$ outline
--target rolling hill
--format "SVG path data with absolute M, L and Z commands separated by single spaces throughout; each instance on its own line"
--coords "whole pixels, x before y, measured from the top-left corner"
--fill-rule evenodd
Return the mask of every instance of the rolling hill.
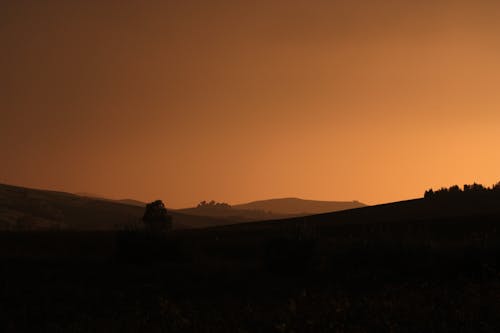
M 207 205 L 182 209 L 177 211 L 193 215 L 230 218 L 242 222 L 283 219 L 293 217 L 304 216 L 316 214 L 356 208 L 367 206 L 356 201 L 348 202 L 326 201 L 305 200 L 296 198 L 281 198 L 275 199 L 264 200 L 230 206 L 228 205 Z
M 487 219 L 500 220 L 500 199 L 493 197 L 470 199 L 455 199 L 435 200 L 422 198 L 363 207 L 334 212 L 295 217 L 283 219 L 253 222 L 235 225 L 229 225 L 217 227 L 213 230 L 233 232 L 241 232 L 241 230 L 273 233 L 277 230 L 303 223 L 312 225 L 322 232 L 334 232 L 340 227 L 357 228 L 361 225 L 368 226 L 390 225 L 394 226 L 408 224 L 429 225 L 452 222 L 457 222 Z
M 182 309 L 183 325 L 171 331 L 192 331 L 193 327 L 215 327 L 222 332 L 237 332 L 243 323 L 248 323 L 249 331 L 278 331 L 275 323 L 285 321 L 297 332 L 330 332 L 332 320 L 351 331 L 359 331 L 360 322 L 368 327 L 367 331 L 385 331 L 394 323 L 401 322 L 396 331 L 455 331 L 477 332 L 475 323 L 481 322 L 490 331 L 498 331 L 500 255 L 500 197 L 489 195 L 456 196 L 416 199 L 335 212 L 290 218 L 203 228 L 178 230 L 156 237 L 139 232 L 125 233 L 110 231 L 0 232 L 0 261 L 6 288 L 0 288 L 6 311 L 5 318 L 37 318 L 59 324 L 62 313 L 69 317 L 80 312 L 85 315 L 67 322 L 80 324 L 84 327 L 93 321 L 96 328 L 103 323 L 102 318 L 113 308 L 113 316 L 122 322 L 130 320 L 131 331 L 149 331 L 150 326 L 132 326 L 137 317 L 143 323 L 154 323 L 159 327 L 173 321 L 163 318 L 179 318 Z M 122 217 L 142 213 L 140 207 L 72 195 L 67 193 L 31 190 L 1 185 L 0 190 L 0 211 L 32 213 L 45 221 L 57 220 L 84 223 L 90 219 L 103 220 L 103 214 L 116 218 L 118 208 Z M 200 218 L 204 221 L 225 223 L 229 220 Z M 24 322 L 37 324 L 26 331 L 36 330 L 40 325 L 33 319 Z M 110 321 L 107 327 L 114 327 L 116 321 Z M 87 220 L 77 216 L 86 212 Z M 46 308 L 45 316 L 40 316 L 40 310 Z
M 131 204 L 129 200 L 123 201 L 116 201 L 72 194 L 70 193 L 35 189 L 0 184 L 0 229 L 61 229 L 84 230 L 107 230 L 132 226 L 139 223 L 145 210 L 135 201 Z M 227 218 L 216 218 L 190 215 L 174 211 L 169 212 L 173 217 L 174 229 L 206 227 L 238 222 Z
M 274 199 L 255 201 L 248 203 L 234 205 L 232 208 L 246 210 L 259 210 L 274 213 L 272 214 L 291 215 L 310 215 L 351 209 L 365 207 L 366 205 L 357 201 L 327 201 L 307 200 L 296 198 L 277 198 L 279 199 Z

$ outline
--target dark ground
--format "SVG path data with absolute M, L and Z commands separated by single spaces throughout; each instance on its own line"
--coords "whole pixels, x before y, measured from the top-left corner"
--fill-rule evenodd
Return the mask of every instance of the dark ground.
M 293 220 L 289 222 L 179 231 L 164 236 L 150 235 L 139 232 L 0 232 L 0 330 L 4 332 L 321 332 L 499 332 L 500 325 L 500 215 L 477 215 L 468 217 L 352 224 L 330 224 Z

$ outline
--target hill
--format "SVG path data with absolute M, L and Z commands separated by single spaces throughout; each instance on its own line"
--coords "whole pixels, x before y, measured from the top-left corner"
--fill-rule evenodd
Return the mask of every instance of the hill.
M 296 198 L 277 198 L 279 199 L 274 199 L 255 201 L 248 203 L 233 205 L 233 208 L 244 210 L 257 210 L 269 212 L 274 214 L 289 215 L 308 215 L 325 213 L 351 209 L 365 207 L 366 205 L 357 201 L 327 201 L 307 200 Z
M 0 232 L 0 267 L 3 283 L 9 288 L 0 288 L 3 309 L 0 318 L 18 331 L 35 331 L 40 328 L 59 327 L 64 332 L 82 326 L 84 331 L 139 332 L 174 331 L 207 332 L 207 327 L 218 332 L 318 332 L 341 331 L 384 332 L 390 330 L 406 332 L 448 331 L 473 332 L 495 332 L 499 329 L 500 261 L 500 198 L 489 195 L 445 197 L 430 197 L 317 215 L 205 228 L 177 230 L 161 235 L 137 232 L 110 231 Z M 70 199 L 80 203 L 83 198 L 63 193 L 34 192 L 23 189 L 26 202 L 38 195 L 53 204 Z M 101 205 L 121 205 L 104 200 Z M 1 200 L 19 195 L 0 195 Z M 14 208 L 4 200 L 1 207 Z
M 303 216 L 349 209 L 364 207 L 365 205 L 356 201 L 348 202 L 324 201 L 306 200 L 295 198 L 280 198 L 276 199 L 264 200 L 230 206 L 231 205 L 212 202 L 212 204 L 209 203 L 201 204 L 196 207 L 181 209 L 177 211 L 193 215 L 230 218 L 242 222 L 283 219 L 292 217 Z
M 61 327 L 63 332 L 79 327 L 89 328 L 85 331 L 137 332 L 176 331 L 205 332 L 207 327 L 219 332 L 327 332 L 338 326 L 339 331 L 386 332 L 393 326 L 397 332 L 455 331 L 464 332 L 495 332 L 499 329 L 500 262 L 500 199 L 485 198 L 418 199 L 325 214 L 271 221 L 245 223 L 211 228 L 178 230 L 156 237 L 138 232 L 93 231 L 89 232 L 60 231 L 54 232 L 0 232 L 0 263 L 6 288 L 0 288 L 4 311 L 0 313 L 0 318 L 19 331 L 35 331 L 40 327 Z M 71 319 L 61 322 L 62 314 Z
M 178 210 L 176 211 L 191 215 L 200 216 L 208 216 L 216 218 L 228 218 L 235 221 L 242 222 L 247 222 L 267 220 L 283 219 L 284 218 L 290 217 L 290 215 L 284 214 L 277 214 L 272 212 L 261 210 L 240 209 L 231 207 L 193 207 Z
M 491 219 L 500 219 L 500 199 L 495 197 L 482 197 L 478 198 L 447 198 L 436 200 L 422 198 L 363 207 L 334 212 L 287 218 L 283 219 L 253 222 L 236 225 L 229 225 L 216 228 L 213 230 L 239 232 L 243 227 L 246 231 L 256 230 L 260 232 L 277 230 L 303 223 L 313 226 L 322 233 L 336 230 L 340 228 L 363 228 L 362 226 L 373 225 L 380 226 L 389 224 L 393 226 L 411 224 L 421 225 L 430 224 L 437 224 L 448 221 L 453 221 Z
M 144 207 L 146 206 L 146 203 L 138 200 L 128 198 L 126 199 L 111 199 L 97 194 L 86 192 L 76 192 L 78 193 L 73 193 L 78 196 L 91 198 L 96 199 L 109 201 L 126 204 L 135 206 Z
M 108 230 L 136 225 L 141 219 L 145 209 L 136 201 L 130 202 L 130 200 L 117 201 L 86 196 L 82 196 L 64 192 L 34 189 L 0 184 L 0 229 L 63 229 L 86 230 Z M 174 228 L 178 229 L 187 228 L 197 228 L 238 222 L 227 218 L 214 218 L 202 216 L 194 216 L 174 211 L 169 211 L 173 218 Z

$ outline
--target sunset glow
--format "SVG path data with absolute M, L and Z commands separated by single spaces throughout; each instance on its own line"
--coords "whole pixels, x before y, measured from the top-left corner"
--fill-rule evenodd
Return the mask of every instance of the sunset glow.
M 0 183 L 76 192 L 89 192 L 113 198 L 162 199 L 168 207 L 185 207 L 210 199 L 234 203 L 277 197 L 296 197 L 321 200 L 356 200 L 371 204 L 421 197 L 427 188 L 475 182 L 490 185 L 500 180 L 500 93 L 500 1 L 278 1 L 43 1 L 29 0 L 0 4 L 0 153 Z

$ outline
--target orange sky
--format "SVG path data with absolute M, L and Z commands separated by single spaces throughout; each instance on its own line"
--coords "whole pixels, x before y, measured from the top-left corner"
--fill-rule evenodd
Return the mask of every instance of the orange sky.
M 234 203 L 266 198 L 290 196 L 327 200 L 358 200 L 372 204 L 418 197 L 429 187 L 478 182 L 488 185 L 500 180 L 500 1 L 329 0 L 203 1 L 56 1 L 20 0 L 0 3 L 0 182 L 75 192 L 90 192 L 116 198 L 163 199 L 169 207 L 191 206 L 202 200 L 212 199 Z

